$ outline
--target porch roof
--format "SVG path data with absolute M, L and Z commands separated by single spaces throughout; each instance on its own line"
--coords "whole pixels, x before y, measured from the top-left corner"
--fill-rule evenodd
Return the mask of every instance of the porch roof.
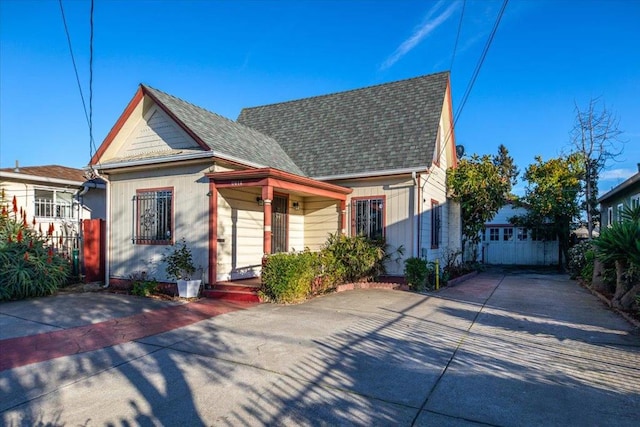
M 350 194 L 353 190 L 349 188 L 316 180 L 287 172 L 272 168 L 255 169 L 207 173 L 205 176 L 219 188 L 260 187 L 270 186 L 275 188 L 297 192 L 315 196 L 325 197 L 333 199 L 345 201 L 348 194 Z

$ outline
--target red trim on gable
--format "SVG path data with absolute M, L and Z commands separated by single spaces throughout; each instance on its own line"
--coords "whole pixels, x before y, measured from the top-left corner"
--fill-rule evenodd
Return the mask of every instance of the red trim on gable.
M 449 74 L 447 83 L 447 87 L 445 91 L 445 95 L 448 99 L 449 112 L 450 122 L 449 120 L 450 133 L 451 137 L 450 138 L 452 153 L 453 164 L 450 166 L 453 168 L 457 168 L 458 162 L 456 151 L 456 144 L 454 128 L 454 121 L 452 105 L 452 100 L 450 78 Z M 449 96 L 446 96 L 447 92 Z
M 111 144 L 137 106 L 143 99 L 144 96 L 141 85 L 127 106 L 100 146 L 97 151 L 91 159 L 89 165 L 96 165 L 101 157 Z
M 146 96 L 148 96 L 168 115 L 192 138 L 196 141 L 201 148 L 206 151 L 211 151 L 211 148 L 187 126 L 173 114 L 173 112 L 169 109 L 151 93 L 144 88 L 144 86 L 141 86 L 143 91 Z

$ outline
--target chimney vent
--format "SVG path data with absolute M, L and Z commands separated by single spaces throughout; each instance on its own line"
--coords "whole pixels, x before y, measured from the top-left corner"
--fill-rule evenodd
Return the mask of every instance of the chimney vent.
M 15 166 L 14 171 L 15 173 L 19 173 L 20 171 L 19 166 L 19 162 L 17 159 L 15 162 Z M 640 168 L 640 163 L 639 166 Z

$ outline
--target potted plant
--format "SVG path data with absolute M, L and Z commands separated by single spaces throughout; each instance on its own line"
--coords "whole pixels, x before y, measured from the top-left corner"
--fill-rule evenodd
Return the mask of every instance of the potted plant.
M 179 296 L 186 298 L 197 297 L 202 280 L 192 280 L 192 276 L 196 270 L 193 260 L 191 251 L 187 246 L 185 239 L 183 238 L 178 242 L 165 254 L 163 258 L 168 276 L 176 280 L 178 289 Z

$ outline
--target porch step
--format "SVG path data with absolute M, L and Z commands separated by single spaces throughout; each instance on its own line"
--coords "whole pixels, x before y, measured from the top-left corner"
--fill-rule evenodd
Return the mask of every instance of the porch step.
M 258 293 L 259 286 L 246 284 L 230 283 L 217 283 L 213 289 L 205 289 L 202 295 L 207 298 L 249 302 L 261 302 Z

